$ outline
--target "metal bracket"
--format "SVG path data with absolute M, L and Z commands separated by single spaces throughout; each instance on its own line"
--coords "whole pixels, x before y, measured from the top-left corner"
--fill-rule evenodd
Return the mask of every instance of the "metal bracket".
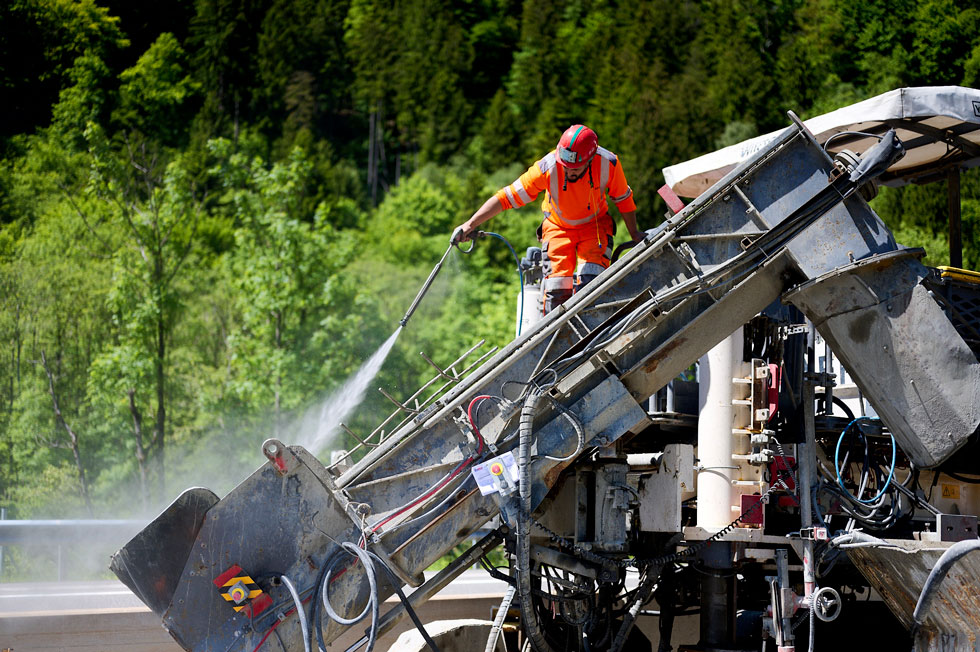
M 697 260 L 693 250 L 687 242 L 679 242 L 676 246 L 671 243 L 667 243 L 667 248 L 698 278 L 702 278 L 703 274 L 703 270 Z
M 411 576 L 392 559 L 382 544 L 377 539 L 372 539 L 370 545 L 372 552 L 376 553 L 397 576 L 404 582 L 415 588 L 420 587 L 426 580 L 421 572 L 416 576 Z
M 400 402 L 392 396 L 387 391 L 382 388 L 378 388 L 378 391 L 381 393 L 399 408 L 404 411 L 416 416 L 419 412 L 419 410 L 411 408 L 404 404 Z
M 818 386 L 824 386 L 828 385 L 835 386 L 836 374 L 823 372 L 804 372 L 804 380 Z
M 812 527 L 810 528 L 804 528 L 800 530 L 800 540 L 826 541 L 829 539 L 827 527 Z

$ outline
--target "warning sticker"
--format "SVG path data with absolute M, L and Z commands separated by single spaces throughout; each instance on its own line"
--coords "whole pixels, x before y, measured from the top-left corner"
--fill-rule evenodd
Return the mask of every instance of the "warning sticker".
M 477 483 L 482 495 L 487 495 L 499 492 L 506 495 L 517 489 L 519 478 L 517 464 L 512 452 L 507 452 L 499 456 L 490 459 L 485 462 L 473 467 L 472 474 Z
M 956 500 L 960 498 L 960 486 L 953 484 L 946 484 L 941 484 L 942 490 L 942 497 L 944 498 Z

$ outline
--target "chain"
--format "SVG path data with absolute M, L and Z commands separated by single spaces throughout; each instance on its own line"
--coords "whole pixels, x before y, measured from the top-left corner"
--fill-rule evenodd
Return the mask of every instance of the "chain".
M 597 554 L 578 545 L 555 532 L 535 519 L 524 511 L 522 506 L 518 503 L 518 511 L 521 516 L 526 519 L 534 526 L 549 536 L 550 541 L 572 551 L 576 554 L 585 559 L 604 566 L 614 564 L 625 569 L 628 565 L 627 560 L 616 560 Z

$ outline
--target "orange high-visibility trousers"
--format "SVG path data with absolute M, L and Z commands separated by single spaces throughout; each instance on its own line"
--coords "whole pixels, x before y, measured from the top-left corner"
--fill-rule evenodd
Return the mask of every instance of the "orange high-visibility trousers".
M 587 275 L 594 276 L 609 266 L 613 250 L 613 241 L 614 225 L 611 217 L 607 213 L 583 225 L 575 227 L 561 226 L 545 218 L 542 227 L 543 248 L 551 267 L 546 270 L 547 277 L 574 277 L 580 260 L 586 263 L 581 272 L 583 276 Z M 591 275 L 586 269 L 591 268 Z M 595 268 L 597 264 L 601 269 Z

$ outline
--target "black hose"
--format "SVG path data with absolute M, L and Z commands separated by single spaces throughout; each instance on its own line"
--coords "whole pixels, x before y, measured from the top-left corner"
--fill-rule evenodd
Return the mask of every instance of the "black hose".
M 437 645 L 427 632 L 423 624 L 400 586 L 401 583 L 399 579 L 385 561 L 372 551 L 368 550 L 368 555 L 385 570 L 389 577 L 391 584 L 395 590 L 405 608 L 406 612 L 429 647 L 434 652 L 440 652 Z
M 945 470 L 940 468 L 936 475 L 937 479 L 940 473 L 944 474 L 957 481 L 969 484 L 980 484 L 980 478 L 970 478 L 963 476 L 951 471 Z
M 619 244 L 616 246 L 610 260 L 611 263 L 617 262 L 623 252 L 627 251 L 635 246 L 640 243 L 638 242 L 630 240 Z
M 843 400 L 836 396 L 832 396 L 832 404 L 842 409 L 849 420 L 854 420 L 855 416 L 852 409 Z M 832 414 L 832 409 L 828 411 L 826 404 L 826 395 L 818 395 L 816 399 L 818 404 L 823 404 L 823 414 L 828 415 Z
M 923 587 L 913 613 L 914 628 L 913 633 L 922 625 L 930 610 L 931 606 L 939 587 L 955 563 L 967 554 L 976 550 L 980 549 L 980 539 L 956 542 L 943 553 L 931 571 Z
M 520 416 L 519 428 L 520 438 L 518 463 L 520 472 L 519 482 L 520 504 L 521 508 L 517 519 L 517 560 L 518 588 L 522 611 L 524 628 L 533 649 L 539 652 L 553 652 L 542 632 L 533 605 L 531 584 L 530 559 L 531 496 L 530 465 L 530 447 L 534 416 L 545 393 L 545 389 L 535 386 L 530 389 L 524 401 Z
M 635 622 L 637 616 L 642 608 L 642 606 L 648 602 L 653 594 L 658 579 L 652 574 L 648 574 L 642 581 L 634 601 L 630 606 L 623 618 L 621 625 L 610 648 L 610 652 L 620 652 L 625 644 Z

